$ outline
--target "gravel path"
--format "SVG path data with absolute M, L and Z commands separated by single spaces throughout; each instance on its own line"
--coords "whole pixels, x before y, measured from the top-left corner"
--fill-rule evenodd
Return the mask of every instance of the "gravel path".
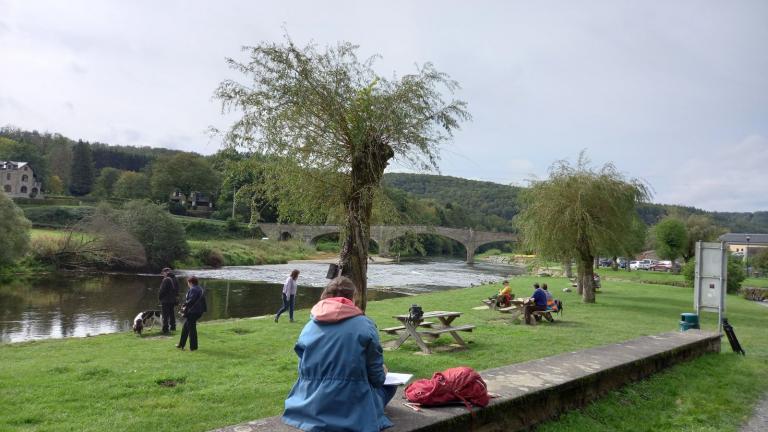
M 749 422 L 742 427 L 741 432 L 763 432 L 768 431 L 768 394 L 766 394 L 757 405 Z

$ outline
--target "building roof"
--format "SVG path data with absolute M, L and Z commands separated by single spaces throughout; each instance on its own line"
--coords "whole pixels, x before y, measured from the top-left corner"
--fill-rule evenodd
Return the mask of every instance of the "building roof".
M 4 169 L 21 168 L 29 164 L 27 162 L 5 161 L 0 161 L 0 169 Z
M 755 234 L 751 233 L 727 233 L 719 237 L 719 240 L 723 241 L 727 243 L 736 244 L 747 244 L 746 238 L 749 237 L 749 245 L 758 244 L 763 244 L 768 245 L 768 234 L 763 234 L 759 233 Z

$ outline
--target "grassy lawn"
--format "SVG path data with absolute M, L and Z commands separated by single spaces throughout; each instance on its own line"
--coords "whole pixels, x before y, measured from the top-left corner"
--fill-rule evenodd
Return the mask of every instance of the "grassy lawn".
M 309 311 L 298 311 L 296 324 L 272 322 L 266 319 L 247 319 L 200 324 L 200 351 L 183 353 L 173 348 L 176 339 L 156 337 L 154 332 L 141 338 L 125 333 L 81 339 L 53 340 L 0 346 L 0 430 L 75 431 L 125 430 L 134 431 L 178 429 L 199 431 L 281 413 L 284 398 L 296 378 L 296 359 L 292 349 Z M 390 315 L 406 312 L 411 303 L 418 303 L 426 310 L 457 310 L 465 313 L 456 324 L 476 323 L 476 331 L 466 336 L 471 349 L 453 353 L 439 352 L 429 356 L 417 355 L 418 348 L 410 341 L 399 350 L 384 353 L 390 370 L 427 377 L 437 370 L 464 364 L 480 370 L 677 329 L 679 314 L 692 309 L 692 289 L 606 280 L 596 305 L 581 304 L 577 294 L 559 291 L 569 283 L 564 279 L 548 279 L 552 291 L 566 303 L 562 320 L 533 327 L 511 324 L 495 312 L 471 309 L 499 287 L 483 286 L 369 303 L 368 315 L 382 328 L 397 324 Z M 703 430 L 734 431 L 749 414 L 758 396 L 768 390 L 768 308 L 728 295 L 728 316 L 748 354 L 744 358 L 732 354 L 726 340 L 721 354 L 712 354 L 610 394 L 599 402 L 542 426 L 542 430 Z M 512 278 L 512 290 L 518 295 L 529 295 L 533 277 Z M 706 314 L 702 322 L 705 328 L 714 329 L 714 314 Z M 177 383 L 172 388 L 158 384 L 169 381 Z M 447 343 L 451 338 L 441 337 L 437 344 Z

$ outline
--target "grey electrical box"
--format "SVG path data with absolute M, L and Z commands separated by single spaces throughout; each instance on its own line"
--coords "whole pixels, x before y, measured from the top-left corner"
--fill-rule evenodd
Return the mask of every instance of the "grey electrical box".
M 698 314 L 702 311 L 718 312 L 720 323 L 724 315 L 725 305 L 725 294 L 727 290 L 727 269 L 728 255 L 725 243 L 721 242 L 696 242 L 696 260 L 694 286 L 694 306 Z

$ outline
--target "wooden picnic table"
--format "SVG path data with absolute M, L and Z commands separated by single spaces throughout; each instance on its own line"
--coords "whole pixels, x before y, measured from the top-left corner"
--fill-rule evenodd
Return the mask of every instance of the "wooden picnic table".
M 392 347 L 392 349 L 398 349 L 409 337 L 413 339 L 422 351 L 426 354 L 430 354 L 432 350 L 427 346 L 427 342 L 432 342 L 437 339 L 440 335 L 446 333 L 450 334 L 459 345 L 466 348 L 466 344 L 457 332 L 462 331 L 471 332 L 476 326 L 470 325 L 453 326 L 452 323 L 455 319 L 461 316 L 462 312 L 436 311 L 424 312 L 422 319 L 417 322 L 411 322 L 408 314 L 392 316 L 396 319 L 401 322 L 401 326 L 383 329 L 386 333 L 399 335 L 399 338 Z M 425 321 L 429 319 L 437 320 L 440 323 Z M 423 338 L 427 338 L 426 342 Z

